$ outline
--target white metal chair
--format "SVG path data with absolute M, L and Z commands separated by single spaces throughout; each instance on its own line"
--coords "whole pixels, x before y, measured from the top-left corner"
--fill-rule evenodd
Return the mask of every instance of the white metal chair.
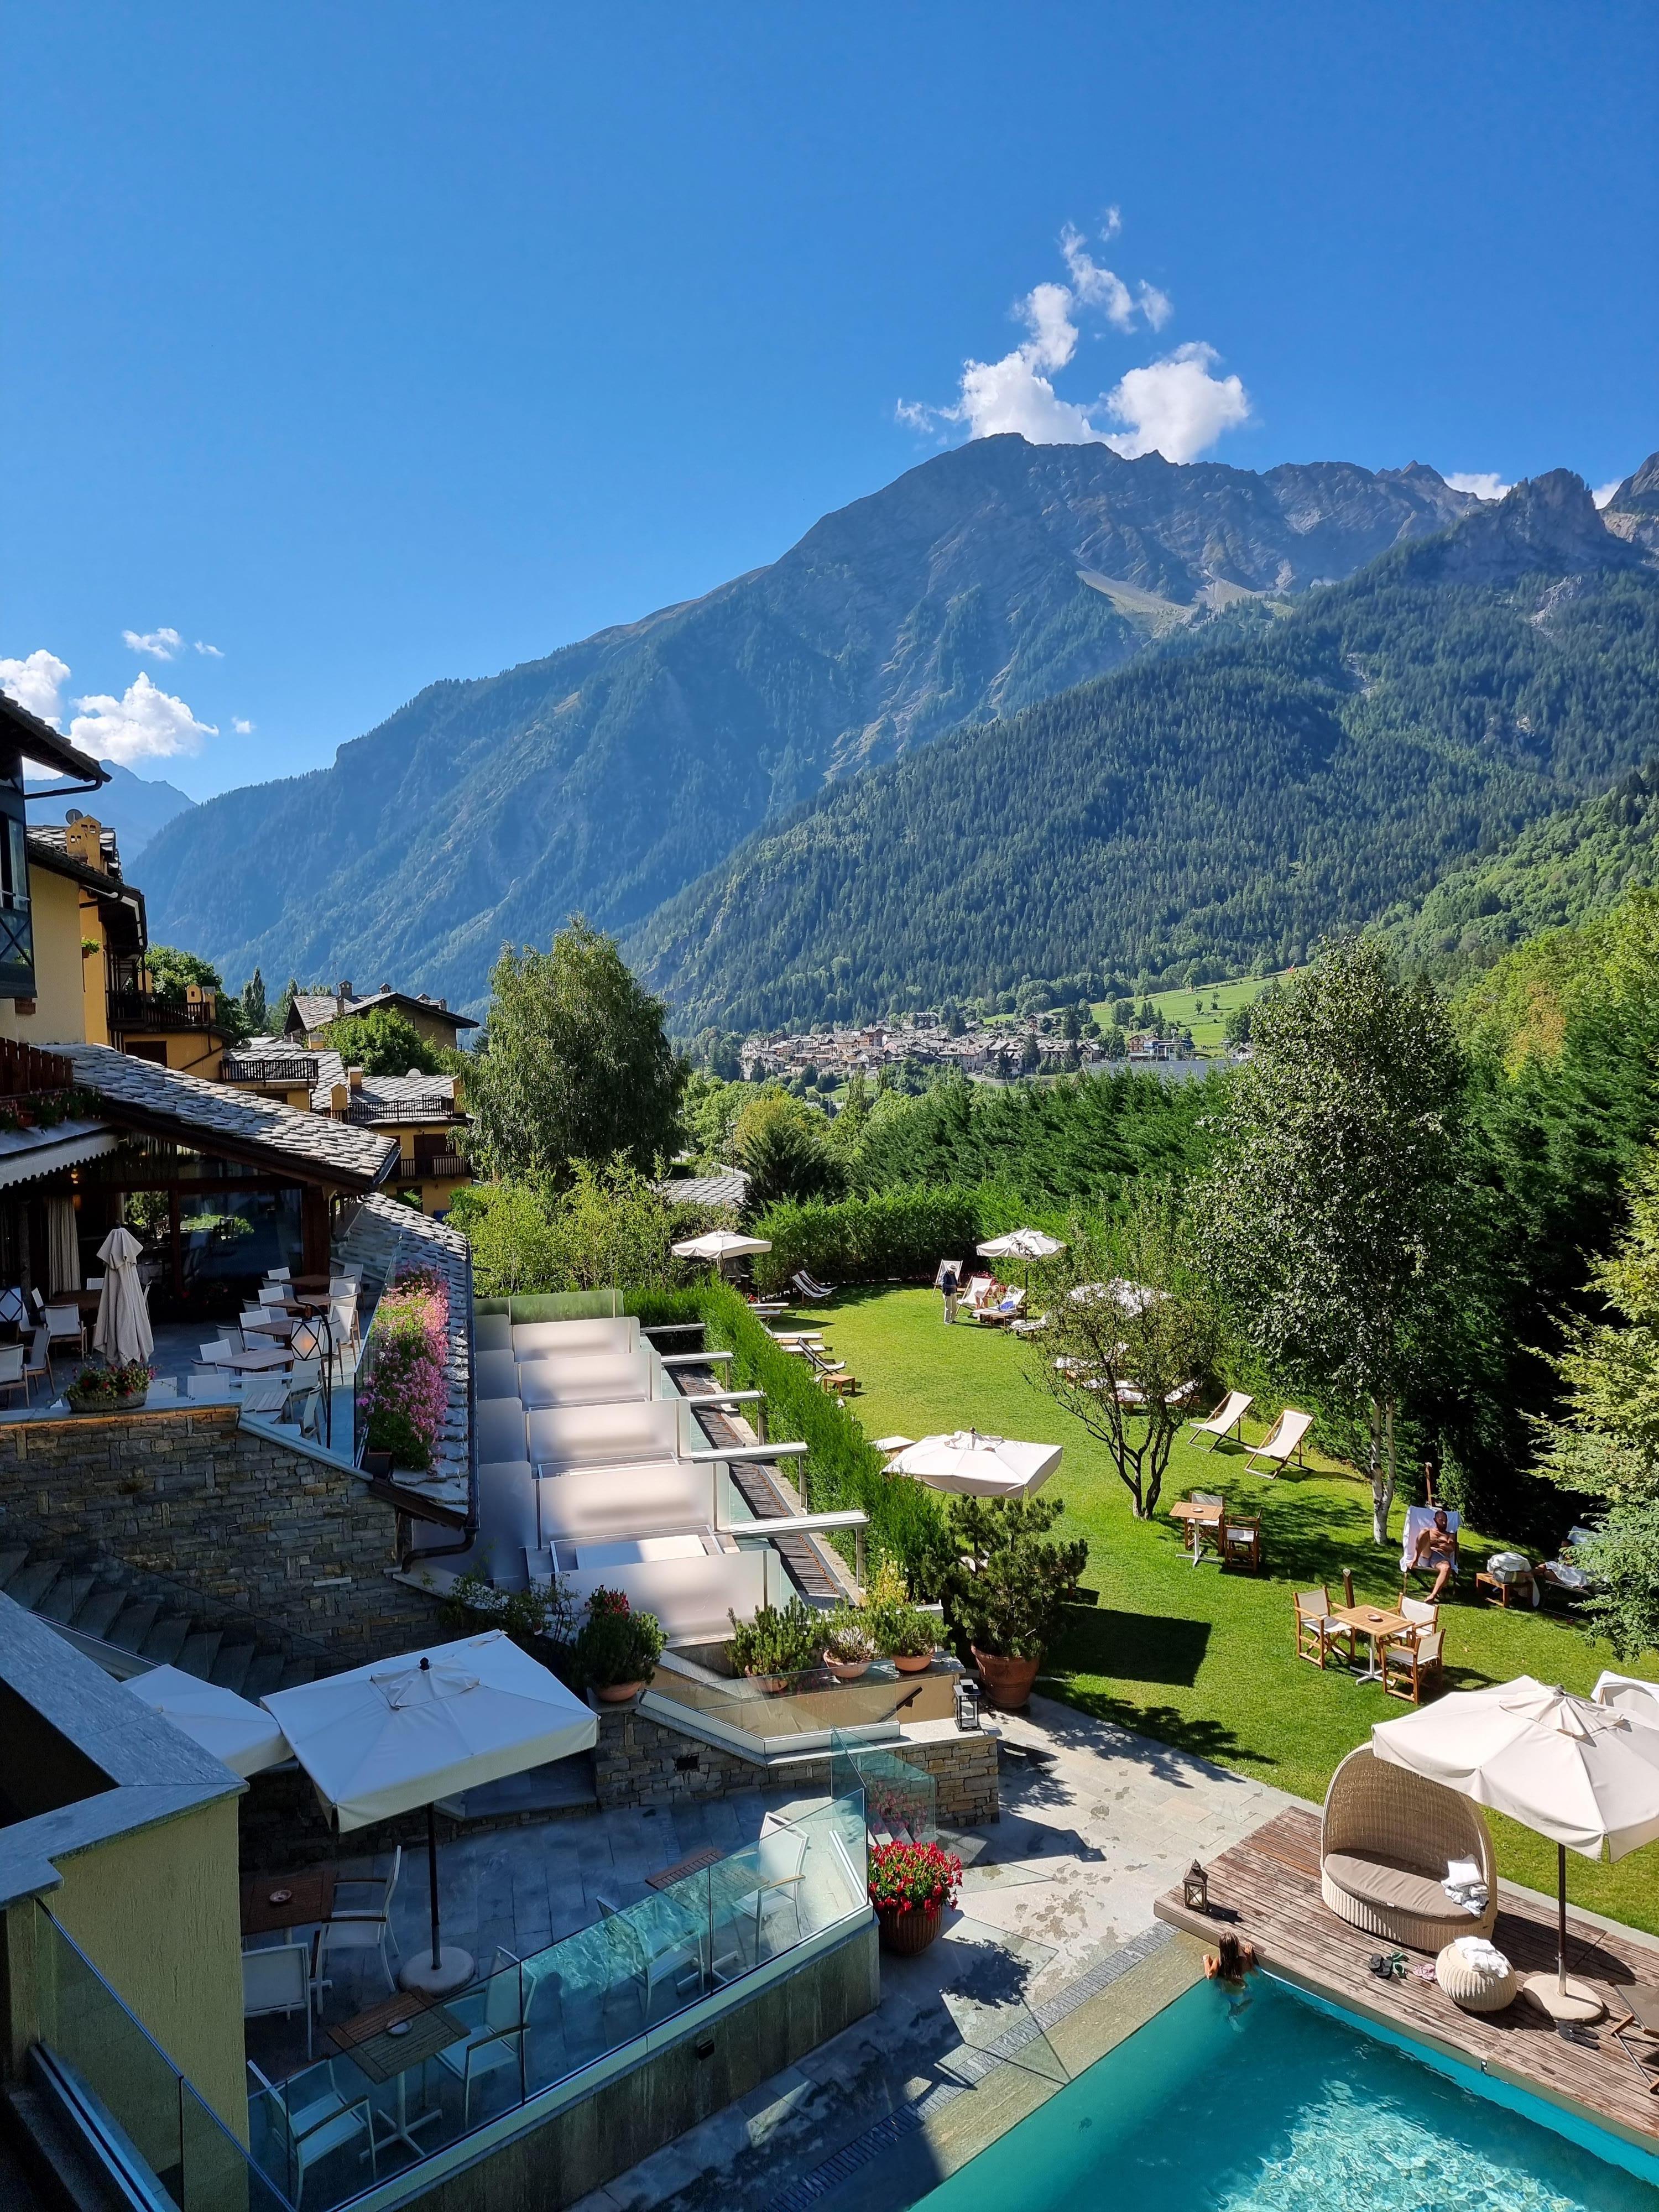
M 288 1395 L 288 1385 L 284 1375 L 251 1375 L 243 1383 L 240 1395 L 244 1412 L 258 1414 L 280 1414 L 284 1409 Z
M 228 1339 L 221 1339 L 199 1346 L 200 1363 L 209 1365 L 227 1365 L 233 1357 L 235 1348 Z
M 313 2056 L 313 2006 L 311 1950 L 308 1943 L 292 1942 L 242 1952 L 242 1970 L 245 2020 L 280 2014 L 289 2018 L 298 2010 L 306 2015 L 307 2060 Z
M 395 1848 L 391 1872 L 384 1880 L 374 1877 L 343 1878 L 336 1881 L 336 1911 L 319 1929 L 317 1942 L 316 1972 L 319 1990 L 332 1985 L 325 1968 L 336 1958 L 377 1951 L 389 1988 L 396 1988 L 387 1946 L 394 1956 L 400 1955 L 389 1915 L 400 1875 L 403 1853 L 402 1845 Z M 349 1890 L 370 1892 L 368 1904 L 342 1910 L 337 1904 L 342 1893 Z
M 45 1376 L 50 1389 L 52 1380 L 49 1334 L 43 1325 L 33 1331 L 23 1370 L 27 1404 L 32 1402 L 33 1380 Z
M 274 2084 L 250 2061 L 249 2071 L 266 2097 L 266 2116 L 297 2208 L 302 2202 L 307 2169 L 362 2135 L 368 2146 L 358 2156 L 369 2160 L 372 2178 L 377 2179 L 374 2136 L 368 2098 L 343 2095 L 337 2084 L 333 2061 L 328 2061 L 281 2085 Z
M 288 1292 L 285 1288 L 262 1285 L 258 1294 L 258 1304 L 262 1306 L 284 1306 L 288 1302 Z
M 86 1352 L 86 1330 L 83 1319 L 77 1307 L 71 1306 L 46 1306 L 45 1312 L 45 1322 L 50 1346 L 55 1346 L 61 1343 L 73 1343 L 78 1353 L 84 1358 Z
M 463 2083 L 464 2126 L 471 2125 L 471 2101 L 475 2082 L 510 2069 L 516 2074 L 520 2070 L 523 2027 L 520 1963 L 514 1954 L 498 1948 L 484 1988 L 480 2017 L 469 2024 L 466 2040 L 445 2046 L 435 2054 L 441 2063 Z M 447 2008 L 456 2014 L 466 2002 L 451 1999 Z
M 148 1387 L 147 1400 L 150 1405 L 166 1402 L 176 1402 L 179 1395 L 178 1381 L 173 1376 L 153 1376 Z
M 605 1897 L 595 1892 L 595 1900 L 601 1911 L 603 1931 L 614 1963 L 640 1987 L 643 2020 L 648 2026 L 657 1989 L 666 1984 L 681 2002 L 702 1985 L 703 1963 L 698 1943 L 671 1919 L 648 1931 L 660 1941 L 647 1940 L 647 1930 Z
M 234 1393 L 236 1380 L 231 1372 L 216 1366 L 193 1368 L 186 1382 L 187 1396 L 193 1400 L 222 1400 Z
M 291 1272 L 287 1267 L 274 1267 L 267 1270 L 264 1279 L 266 1285 L 288 1284 L 291 1282 Z
M 21 1389 L 27 1397 L 29 1385 L 25 1372 L 26 1347 L 21 1343 L 12 1346 L 0 1346 L 0 1392 L 8 1394 Z
M 762 1835 L 754 1849 L 756 1886 L 736 1899 L 733 1913 L 744 1920 L 753 1915 L 754 1959 L 757 1964 L 761 1960 L 764 1917 L 769 1904 L 787 1904 L 793 1914 L 796 1942 L 802 1939 L 804 1929 L 800 1909 L 800 1893 L 810 1838 L 799 1832 L 781 1823 Z

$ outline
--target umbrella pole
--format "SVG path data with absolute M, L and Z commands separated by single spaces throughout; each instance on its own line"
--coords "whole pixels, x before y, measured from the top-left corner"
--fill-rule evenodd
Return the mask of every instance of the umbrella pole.
M 430 1913 L 432 1942 L 432 1967 L 434 1974 L 441 1971 L 437 1846 L 434 1805 L 428 1803 L 427 1810 Z M 1563 1872 L 1563 1942 L 1565 1945 L 1565 1860 Z
M 1564 1997 L 1567 1990 L 1566 1956 L 1567 1953 L 1567 1883 L 1566 1848 L 1564 1843 L 1558 1843 L 1558 1990 Z

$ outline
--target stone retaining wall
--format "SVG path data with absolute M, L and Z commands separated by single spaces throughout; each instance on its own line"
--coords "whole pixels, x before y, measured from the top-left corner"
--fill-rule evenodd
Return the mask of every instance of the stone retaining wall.
M 390 1578 L 396 1564 L 396 1512 L 370 1495 L 362 1478 L 240 1428 L 234 1407 L 190 1404 L 121 1413 L 0 1421 L 0 1539 L 26 1543 L 51 1556 L 110 1559 L 137 1576 L 164 1578 L 175 1601 L 195 1605 L 209 1625 L 221 1626 L 226 1615 L 325 1647 L 330 1662 L 345 1666 L 428 1640 L 437 1624 L 433 1599 Z
M 769 1786 L 786 1786 L 806 1794 L 830 1789 L 830 1761 L 823 1753 L 769 1767 L 678 1730 L 630 1706 L 598 1706 L 599 1738 L 594 1754 L 595 1781 L 600 1808 L 665 1804 Z M 996 1737 L 981 1731 L 903 1741 L 884 1747 L 935 1778 L 938 1818 L 948 1826 L 978 1826 L 1000 1818 Z

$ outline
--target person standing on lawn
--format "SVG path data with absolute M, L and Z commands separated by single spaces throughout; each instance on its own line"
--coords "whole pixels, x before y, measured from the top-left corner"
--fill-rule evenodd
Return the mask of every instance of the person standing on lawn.
M 959 1288 L 957 1277 L 954 1269 L 947 1266 L 943 1271 L 940 1279 L 944 1309 L 943 1318 L 946 1325 L 952 1325 L 956 1319 Z

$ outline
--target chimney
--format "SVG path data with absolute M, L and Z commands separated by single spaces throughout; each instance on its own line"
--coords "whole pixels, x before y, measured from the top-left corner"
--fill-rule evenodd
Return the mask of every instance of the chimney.
M 391 994 L 393 988 L 389 981 L 382 981 L 378 988 L 380 994 Z
M 447 998 L 441 997 L 437 1002 L 439 1008 L 443 1011 L 447 1011 Z
M 349 1103 L 349 1092 L 346 1084 L 337 1083 L 331 1088 L 331 1110 L 334 1118 L 342 1120 L 346 1117 Z
M 349 1090 L 352 1094 L 359 1093 L 363 1086 L 364 1069 L 360 1066 L 355 1066 L 349 1068 L 347 1072 Z
M 77 814 L 65 827 L 65 846 L 67 857 L 100 874 L 107 872 L 101 842 L 102 827 L 96 818 L 85 814 Z

